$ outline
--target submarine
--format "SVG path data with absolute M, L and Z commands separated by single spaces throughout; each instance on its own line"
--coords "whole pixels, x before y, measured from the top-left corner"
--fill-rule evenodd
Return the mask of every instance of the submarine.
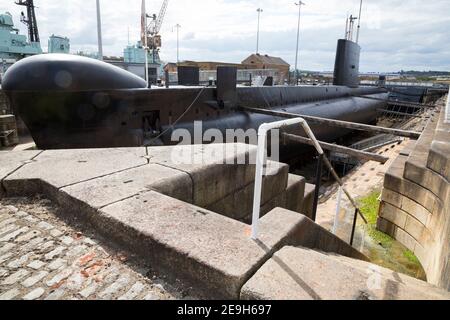
M 174 145 L 180 141 L 172 141 L 172 133 L 179 128 L 194 133 L 194 123 L 201 120 L 203 133 L 210 129 L 219 129 L 224 135 L 228 129 L 257 130 L 261 124 L 281 120 L 277 117 L 243 111 L 240 107 L 260 108 L 305 115 L 365 124 L 375 123 L 378 116 L 378 109 L 384 109 L 389 94 L 384 88 L 359 86 L 359 74 L 360 46 L 353 41 L 342 39 L 338 41 L 333 85 L 319 86 L 269 86 L 249 87 L 237 85 L 235 67 L 218 67 L 216 84 L 204 86 L 198 85 L 198 71 L 179 69 L 179 85 L 168 88 L 148 88 L 146 81 L 124 70 L 98 60 L 66 54 L 49 54 L 33 56 L 22 60 L 13 65 L 4 76 L 2 88 L 7 96 L 15 113 L 20 116 L 28 128 L 38 148 L 43 150 L 54 149 L 105 148 L 161 145 Z M 324 125 L 310 125 L 318 140 L 332 142 L 352 131 Z M 306 136 L 300 127 L 286 128 L 286 132 Z M 364 96 L 378 99 L 365 99 Z

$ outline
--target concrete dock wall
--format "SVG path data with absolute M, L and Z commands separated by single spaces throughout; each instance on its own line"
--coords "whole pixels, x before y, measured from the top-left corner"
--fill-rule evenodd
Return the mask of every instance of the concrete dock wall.
M 445 123 L 445 109 L 431 119 L 421 138 L 416 142 L 412 142 L 399 156 L 386 174 L 378 223 L 378 229 L 390 235 L 414 252 L 422 264 L 427 274 L 428 282 L 450 291 L 450 267 L 449 263 L 450 245 L 450 124 Z

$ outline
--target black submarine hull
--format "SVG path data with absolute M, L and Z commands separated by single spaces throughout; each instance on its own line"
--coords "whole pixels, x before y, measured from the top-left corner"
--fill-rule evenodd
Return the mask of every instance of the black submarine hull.
M 102 62 L 79 57 L 55 55 L 45 55 L 24 59 L 9 69 L 4 78 L 3 88 L 15 112 L 23 119 L 39 149 L 101 148 L 142 146 L 163 133 L 155 144 L 175 145 L 179 141 L 172 141 L 172 132 L 177 129 L 185 129 L 194 134 L 194 121 L 202 121 L 202 134 L 210 129 L 219 129 L 225 136 L 228 129 L 257 130 L 262 123 L 281 120 L 275 117 L 238 111 L 231 107 L 217 107 L 217 88 L 187 87 L 147 89 L 145 82 L 131 74 Z M 269 109 L 360 123 L 373 123 L 377 117 L 377 109 L 384 107 L 384 102 L 354 97 L 364 95 L 385 99 L 389 96 L 384 89 L 369 87 L 351 88 L 343 86 L 277 86 L 273 87 L 237 87 L 234 105 Z M 318 139 L 332 141 L 346 135 L 349 131 L 327 126 L 311 126 Z M 297 129 L 291 128 L 293 133 L 303 134 Z

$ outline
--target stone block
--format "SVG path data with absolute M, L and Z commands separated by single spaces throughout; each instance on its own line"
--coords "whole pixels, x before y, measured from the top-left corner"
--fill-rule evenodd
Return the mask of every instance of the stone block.
M 441 176 L 435 172 L 427 168 L 425 164 L 421 163 L 423 159 L 418 159 L 414 158 L 409 160 L 406 162 L 405 171 L 404 177 L 409 180 L 427 189 L 433 193 L 442 200 L 447 199 L 448 195 L 448 183 L 445 178 Z
M 188 202 L 192 202 L 193 186 L 189 175 L 183 172 L 165 167 L 160 165 L 150 164 L 127 170 L 95 179 L 73 185 L 62 189 L 61 191 L 66 194 L 85 203 L 94 208 L 100 208 L 136 195 L 143 192 L 154 190 L 180 200 Z M 65 197 L 62 195 L 61 200 Z
M 0 150 L 0 182 L 4 179 L 9 175 L 30 161 L 42 151 L 31 151 L 1 152 Z
M 394 224 L 399 227 L 404 229 L 407 221 L 408 214 L 400 209 L 387 203 L 383 203 L 381 204 L 380 213 L 380 217 Z
M 317 252 L 300 248 L 286 247 L 279 251 L 267 262 L 257 272 L 243 287 L 241 293 L 241 299 L 246 300 L 433 300 L 437 299 L 446 300 L 450 299 L 450 294 L 431 285 L 420 283 L 415 279 L 404 276 L 392 275 L 391 271 L 367 263 L 366 268 L 356 267 L 348 263 L 344 263 L 333 257 Z
M 263 177 L 263 190 L 261 199 L 262 207 L 261 215 L 262 215 L 267 213 L 276 207 L 286 207 L 286 189 L 288 174 L 288 166 L 284 164 L 268 161 L 267 172 L 269 173 Z M 233 191 L 233 193 L 213 204 L 207 207 L 207 209 L 237 220 L 244 220 L 250 216 L 253 210 L 254 192 L 254 180 L 253 182 L 242 189 Z
M 385 188 L 384 190 L 383 188 L 382 196 L 381 200 L 390 204 L 398 208 L 400 208 L 402 207 L 402 203 L 403 197 L 400 193 L 395 192 Z
M 428 270 L 429 268 L 429 252 L 425 249 L 424 245 L 423 247 L 420 243 L 417 243 L 415 247 L 415 250 L 413 251 L 415 255 L 419 260 L 424 270 Z
M 407 248 L 413 252 L 415 251 L 416 246 L 418 243 L 410 234 L 406 232 L 402 229 L 398 228 L 396 228 L 394 239 L 395 239 L 402 244 Z
M 378 230 L 392 237 L 395 237 L 395 233 L 397 228 L 395 224 L 382 218 L 378 218 L 377 223 L 377 230 Z
M 315 190 L 315 185 L 307 183 L 305 186 L 305 191 L 303 207 L 302 212 L 305 215 L 310 218 L 312 218 L 313 213 L 313 209 Z
M 416 145 L 416 141 L 411 140 L 406 142 L 405 145 L 404 149 L 400 152 L 400 155 L 403 156 L 409 157 L 413 151 Z
M 407 180 L 403 180 L 403 185 L 402 194 L 406 197 L 418 203 L 424 207 L 430 212 L 433 210 L 435 203 L 439 198 L 430 191 L 415 183 L 411 182 Z
M 248 165 L 248 158 L 252 158 L 256 150 L 256 147 L 243 144 L 212 144 L 210 145 L 180 146 L 172 147 L 161 147 L 149 148 L 149 161 L 153 164 L 159 164 L 174 169 L 183 171 L 190 175 L 194 185 L 193 195 L 194 199 L 193 203 L 202 207 L 208 207 L 250 184 L 255 178 L 255 165 Z
M 404 230 L 410 235 L 418 242 L 420 242 L 423 236 L 425 230 L 425 226 L 417 220 L 414 218 L 410 216 L 408 216 Z
M 448 138 L 447 142 L 434 141 L 431 146 L 430 154 L 428 158 L 427 167 L 444 177 L 448 181 L 450 181 L 450 134 L 448 134 Z
M 385 174 L 384 187 L 388 189 L 398 193 L 402 193 L 403 185 L 403 176 L 407 157 L 399 156 L 394 161 Z
M 40 180 L 49 184 L 58 189 L 78 183 L 96 178 L 101 177 L 135 167 L 147 164 L 146 153 L 145 148 L 125 148 L 123 149 L 100 149 L 78 150 L 55 150 L 45 151 L 39 154 L 33 161 L 14 173 L 4 180 L 5 185 L 14 188 L 14 184 L 20 181 Z M 34 191 L 39 193 L 39 189 Z M 39 184 L 35 186 L 39 188 Z
M 295 240 L 303 216 L 284 210 L 275 210 L 261 219 L 260 226 L 260 239 L 256 242 L 250 239 L 250 227 L 242 223 L 154 192 L 150 192 L 103 208 L 98 216 L 93 218 L 98 230 L 104 234 L 121 242 L 149 259 L 152 266 L 164 272 L 170 272 L 193 281 L 198 285 L 207 288 L 217 295 L 229 298 L 237 298 L 241 287 L 256 270 L 262 264 L 270 257 L 274 250 L 285 244 L 289 240 Z
M 305 187 L 306 185 L 305 178 L 300 176 L 289 174 L 288 179 L 288 185 L 286 191 L 286 203 L 287 209 L 296 212 L 303 213 L 303 205 L 305 193 Z
M 421 223 L 426 226 L 428 220 L 431 213 L 425 208 L 416 202 L 408 198 L 404 197 L 402 203 L 401 209 L 404 211 L 408 213 L 415 218 Z

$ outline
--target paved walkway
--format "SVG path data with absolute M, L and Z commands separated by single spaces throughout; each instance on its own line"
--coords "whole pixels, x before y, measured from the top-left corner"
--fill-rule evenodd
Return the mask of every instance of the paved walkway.
M 47 200 L 31 199 L 0 200 L 0 300 L 22 299 L 27 300 L 61 300 L 92 299 L 113 300 L 119 299 L 134 300 L 152 300 L 185 298 L 180 289 L 169 287 L 164 281 L 153 276 L 149 267 L 111 247 L 104 245 L 103 240 L 95 237 L 78 227 L 73 228 L 55 216 L 56 209 Z M 70 225 L 76 225 L 76 221 L 71 221 Z

